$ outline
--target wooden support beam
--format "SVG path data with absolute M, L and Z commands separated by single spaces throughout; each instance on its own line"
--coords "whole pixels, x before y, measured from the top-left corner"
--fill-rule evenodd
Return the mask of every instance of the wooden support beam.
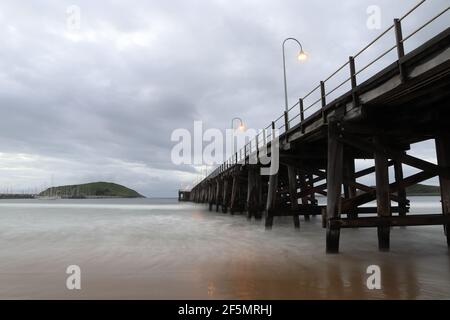
M 376 214 L 378 210 L 379 209 L 375 206 L 370 206 L 372 207 L 359 207 L 355 209 L 358 214 Z M 391 206 L 391 213 L 399 213 L 399 207 L 397 206 Z M 346 216 L 350 217 L 349 215 Z M 408 208 L 407 209 L 408 211 Z
M 375 166 L 372 166 L 365 169 L 359 171 L 355 173 L 354 178 L 356 179 L 367 175 L 375 172 Z M 392 166 L 394 163 L 394 161 L 390 160 L 388 163 L 389 166 Z
M 213 204 L 214 200 L 214 188 L 212 183 L 208 183 L 208 199 L 209 211 L 212 211 Z
M 276 207 L 277 199 L 278 177 L 278 173 L 274 174 L 269 176 L 269 182 L 267 198 L 266 206 L 265 227 L 267 229 L 271 229 L 273 225 L 273 211 Z
M 238 204 L 239 198 L 238 200 L 239 194 L 239 169 L 238 169 L 233 172 L 232 181 L 231 199 L 230 204 L 230 213 L 233 215 Z
M 399 215 L 401 216 L 405 216 L 407 212 L 407 208 L 408 202 L 406 196 L 406 192 L 405 188 L 402 184 L 403 178 L 403 170 L 402 163 L 398 161 L 395 161 L 394 166 L 395 180 L 398 184 L 397 193 L 399 209 Z
M 299 173 L 299 177 L 300 193 L 304 191 L 308 188 L 306 180 L 306 178 L 305 174 L 301 173 Z M 301 203 L 305 205 L 308 204 L 308 199 L 307 195 L 303 195 L 301 196 L 298 194 L 297 196 L 301 198 Z
M 255 169 L 255 175 L 256 195 L 256 206 L 255 218 L 258 220 L 262 219 L 262 213 L 264 208 L 263 197 L 263 180 L 260 172 L 260 168 L 258 167 L 256 168 Z
M 312 188 L 313 191 L 310 196 L 312 205 L 313 204 L 317 204 L 317 201 L 315 197 L 313 177 L 313 174 L 309 173 L 311 174 L 308 174 L 308 178 L 307 183 L 310 188 Z
M 321 213 L 322 208 L 324 208 L 327 206 L 322 206 L 307 204 L 308 205 L 299 204 L 297 208 L 298 209 L 293 210 L 292 208 L 286 207 L 278 207 L 272 210 L 273 217 L 274 216 L 284 216 L 303 215 L 320 215 Z
M 219 207 L 222 203 L 222 187 L 221 189 L 222 184 L 219 178 L 217 178 L 216 181 L 216 199 L 215 203 L 216 205 L 216 212 L 220 211 L 219 210 Z
M 223 182 L 223 190 L 222 211 L 223 213 L 227 213 L 228 209 L 228 187 L 229 189 L 228 177 L 224 177 Z
M 361 194 L 351 199 L 344 199 L 342 203 L 342 211 L 348 211 L 353 207 L 362 205 L 376 199 L 376 192 L 367 193 Z M 425 172 L 419 172 L 404 179 L 401 184 L 406 187 L 419 183 L 428 179 L 434 176 L 434 174 Z M 389 186 L 391 194 L 397 191 L 399 185 L 396 181 Z
M 357 182 L 353 180 L 350 180 L 344 179 L 344 184 L 346 184 L 367 193 L 376 194 L 376 188 L 365 185 Z M 393 194 L 391 194 L 390 197 L 392 201 L 400 202 L 399 201 L 399 199 L 397 195 Z M 356 196 L 356 192 L 353 197 L 352 198 L 355 198 Z M 350 199 L 352 199 L 351 198 L 347 198 Z
M 315 167 L 311 166 L 311 164 L 306 163 L 300 160 L 301 156 L 299 157 L 286 157 L 280 158 L 280 163 L 286 166 L 290 165 L 295 167 L 300 173 L 304 173 L 305 175 L 312 174 L 316 176 L 323 178 L 321 179 L 326 179 L 326 174 L 325 172 L 320 170 Z
M 311 187 L 307 184 L 306 183 L 306 188 L 300 191 L 297 195 L 298 197 L 303 198 L 309 196 L 310 196 L 315 193 L 319 193 L 325 189 L 327 188 L 327 183 L 323 183 L 323 184 Z M 311 197 L 308 199 L 312 202 L 316 199 L 312 197 Z
M 391 211 L 389 181 L 388 162 L 388 158 L 384 153 L 380 152 L 374 152 L 375 166 L 376 185 L 377 213 L 379 217 L 387 217 L 391 216 Z M 390 226 L 377 226 L 378 234 L 378 240 L 379 250 L 385 251 L 389 250 L 390 242 Z M 381 137 L 374 137 L 374 144 L 380 146 L 378 145 L 383 145 Z
M 269 183 L 266 202 L 265 219 L 265 228 L 267 229 L 271 229 L 273 225 L 273 213 L 272 211 L 276 208 L 277 200 L 278 178 L 279 169 L 277 172 L 269 176 Z M 275 124 L 272 120 L 271 128 L 272 126 L 272 139 L 274 138 L 275 126 Z
M 288 175 L 289 191 L 290 197 L 291 207 L 293 211 L 293 217 L 294 227 L 297 229 L 301 228 L 300 227 L 300 222 L 298 214 L 295 213 L 298 208 L 297 186 L 297 173 L 294 167 L 293 166 L 289 166 L 287 167 L 288 171 Z
M 446 216 L 439 214 L 425 214 L 423 215 L 395 216 L 385 217 L 361 217 L 356 219 L 350 218 L 333 218 L 327 222 L 332 226 L 342 228 L 373 227 L 380 227 L 389 228 L 393 226 L 409 226 L 432 225 L 445 225 L 450 223 L 450 216 Z
M 400 162 L 421 170 L 432 173 L 433 176 L 440 175 L 450 178 L 450 169 L 446 168 L 442 168 L 430 162 L 408 155 L 405 152 L 396 150 L 386 145 L 381 143 L 376 145 L 352 135 L 347 134 L 338 138 L 346 144 L 367 152 L 380 153 L 384 154 L 387 157 Z
M 339 218 L 340 214 L 341 189 L 343 173 L 343 143 L 338 138 L 340 134 L 340 130 L 339 129 L 340 123 L 332 117 L 329 119 L 328 132 L 328 154 L 327 177 L 327 219 Z M 339 227 L 333 227 L 327 223 L 326 248 L 327 253 L 337 253 L 339 250 L 339 241 L 340 231 Z
M 450 168 L 450 136 L 449 132 L 444 134 L 441 134 L 435 138 L 436 152 L 437 158 L 437 162 L 440 167 L 446 168 Z M 439 177 L 441 198 L 442 208 L 442 213 L 444 217 L 450 217 L 450 178 L 440 175 Z M 450 222 L 447 222 L 444 226 L 444 230 L 447 240 L 447 244 L 450 248 Z
M 257 184 L 257 173 L 258 167 L 250 165 L 248 168 L 247 189 L 247 198 L 246 202 L 247 212 L 247 217 L 249 220 L 253 216 L 257 218 L 258 211 L 260 198 L 258 192 L 259 192 Z
M 322 151 L 320 150 L 309 150 L 306 152 L 298 154 L 294 154 L 288 153 L 285 151 L 281 153 L 280 152 L 279 158 L 280 156 L 280 161 L 287 160 L 297 160 L 301 162 L 307 160 L 323 159 L 324 155 Z M 295 167 L 302 167 L 303 163 L 300 163 L 300 164 Z M 286 163 L 286 165 L 293 165 L 292 161 L 291 163 Z
M 323 180 L 326 180 L 326 174 L 325 176 L 321 176 L 317 177 L 310 181 L 314 184 Z
M 344 158 L 345 161 L 344 166 L 344 194 L 346 199 L 352 198 L 356 197 L 356 188 L 354 184 L 352 183 L 356 183 L 354 176 L 355 174 L 355 161 L 353 157 L 347 154 Z M 353 218 L 357 218 L 358 213 L 354 210 L 353 209 L 347 213 Z
M 312 189 L 309 185 L 306 180 L 306 176 L 303 172 L 299 172 L 299 176 L 300 192 L 304 192 L 307 190 L 311 191 L 301 196 L 297 194 L 297 198 L 298 196 L 301 200 L 302 205 L 307 205 L 310 199 L 308 196 L 309 194 L 314 193 L 314 190 L 310 190 Z M 305 221 L 309 221 L 311 219 L 310 218 L 309 214 L 305 214 L 304 217 Z M 311 182 L 313 188 L 314 181 L 309 181 Z

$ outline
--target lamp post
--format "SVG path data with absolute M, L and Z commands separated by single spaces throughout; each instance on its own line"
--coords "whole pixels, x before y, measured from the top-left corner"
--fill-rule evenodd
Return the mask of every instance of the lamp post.
M 298 53 L 297 57 L 299 61 L 303 61 L 307 59 L 307 54 L 304 52 L 301 44 L 297 39 L 290 37 L 291 38 L 286 38 L 283 42 L 282 46 L 283 60 L 284 81 L 285 104 L 285 110 L 287 113 L 289 108 L 288 105 L 287 85 L 286 74 L 285 47 L 285 43 L 290 40 L 294 41 L 299 45 L 300 49 L 299 53 Z

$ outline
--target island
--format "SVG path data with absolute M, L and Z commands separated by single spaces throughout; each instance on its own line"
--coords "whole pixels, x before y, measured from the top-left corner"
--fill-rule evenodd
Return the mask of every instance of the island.
M 53 197 L 73 199 L 98 198 L 143 198 L 145 197 L 134 190 L 118 184 L 109 182 L 94 182 L 90 183 L 73 185 L 66 185 L 48 188 L 37 195 L 37 197 Z
M 421 184 L 417 184 L 406 188 L 406 192 L 408 196 L 439 196 L 440 194 L 440 188 L 439 186 L 425 185 Z

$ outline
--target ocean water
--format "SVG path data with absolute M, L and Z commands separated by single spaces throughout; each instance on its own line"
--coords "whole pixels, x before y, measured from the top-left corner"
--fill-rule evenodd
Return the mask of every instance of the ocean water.
M 244 215 L 232 215 L 208 211 L 205 205 L 179 202 L 175 199 L 100 199 L 96 200 L 0 200 L 0 299 L 256 299 L 411 299 L 450 299 L 450 257 L 442 226 L 430 226 L 393 228 L 391 232 L 391 252 L 379 252 L 377 248 L 376 228 L 341 230 L 340 255 L 325 255 L 325 230 L 321 228 L 321 217 L 312 218 L 308 223 L 301 219 L 301 230 L 294 230 L 291 217 L 275 218 L 273 230 L 265 231 L 262 221 L 247 221 Z M 441 213 L 439 197 L 411 197 L 411 213 Z M 81 290 L 67 290 L 66 285 L 66 267 L 77 264 L 81 269 Z M 381 289 L 371 290 L 367 288 L 367 268 L 371 265 L 378 265 L 381 271 Z

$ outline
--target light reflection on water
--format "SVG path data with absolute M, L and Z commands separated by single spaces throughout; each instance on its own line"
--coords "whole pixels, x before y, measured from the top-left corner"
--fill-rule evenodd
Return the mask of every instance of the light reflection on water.
M 346 229 L 341 232 L 341 253 L 337 255 L 325 255 L 325 234 L 318 217 L 302 224 L 300 233 L 294 229 L 290 217 L 276 218 L 273 230 L 265 231 L 262 222 L 248 221 L 241 215 L 232 216 L 208 211 L 206 206 L 178 202 L 171 199 L 104 199 L 100 200 L 61 200 L 51 201 L 21 200 L 0 202 L 0 284 L 0 298 L 192 298 L 236 298 L 339 299 L 364 298 L 450 298 L 450 257 L 441 226 L 393 228 L 391 235 L 391 252 L 381 254 L 377 249 L 376 229 Z M 411 213 L 440 213 L 439 197 L 412 197 Z M 78 292 L 65 290 L 65 268 L 71 264 L 79 264 L 82 270 L 82 290 Z M 366 286 L 366 267 L 372 264 L 380 265 L 382 272 L 382 290 L 368 290 Z

